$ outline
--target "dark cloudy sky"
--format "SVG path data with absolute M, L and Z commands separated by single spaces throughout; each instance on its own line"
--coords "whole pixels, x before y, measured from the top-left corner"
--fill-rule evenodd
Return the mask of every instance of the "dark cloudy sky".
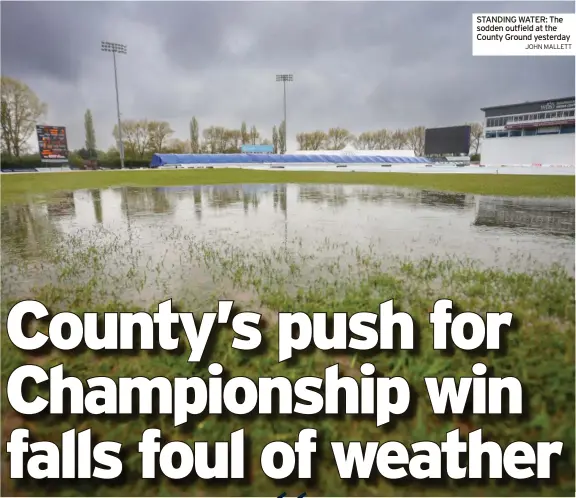
M 112 56 L 99 50 L 101 39 L 128 44 L 128 55 L 118 58 L 121 110 L 124 118 L 144 118 L 169 121 L 179 138 L 187 138 L 190 118 L 197 115 L 201 128 L 213 125 L 239 127 L 242 120 L 255 125 L 269 138 L 272 126 L 282 121 L 282 87 L 275 80 L 275 73 L 294 73 L 294 81 L 288 90 L 288 123 L 289 145 L 295 144 L 294 133 L 337 126 L 345 127 L 354 132 L 387 127 L 452 125 L 481 118 L 480 107 L 574 95 L 575 69 L 574 57 L 472 57 L 472 13 L 574 12 L 574 2 L 103 2 L 1 2 L 1 73 L 24 80 L 50 107 L 46 123 L 67 126 L 71 149 L 84 145 L 83 114 L 88 107 L 93 111 L 99 148 L 107 148 L 114 142 L 111 133 L 116 117 Z

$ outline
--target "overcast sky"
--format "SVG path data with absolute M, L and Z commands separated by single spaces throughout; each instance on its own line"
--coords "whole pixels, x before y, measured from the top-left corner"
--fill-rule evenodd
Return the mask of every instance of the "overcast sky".
M 274 80 L 277 73 L 294 73 L 294 82 L 288 86 L 288 145 L 295 146 L 294 133 L 339 126 L 357 133 L 365 130 L 423 125 L 430 127 L 454 125 L 482 118 L 480 107 L 575 95 L 575 63 L 573 57 L 472 57 L 472 13 L 574 12 L 574 2 L 127 2 L 1 2 L 1 73 L 26 82 L 49 107 L 46 124 L 67 126 L 70 149 L 84 145 L 83 114 L 88 107 L 93 112 L 99 148 L 106 149 L 113 143 L 112 130 L 116 117 L 112 54 L 100 52 L 101 39 L 128 45 L 128 55 L 117 58 L 121 111 L 124 119 L 169 120 L 178 138 L 188 138 L 188 123 L 194 114 L 202 128 L 214 125 L 238 128 L 243 120 L 256 125 L 263 135 L 270 138 L 272 126 L 282 121 L 282 86 Z

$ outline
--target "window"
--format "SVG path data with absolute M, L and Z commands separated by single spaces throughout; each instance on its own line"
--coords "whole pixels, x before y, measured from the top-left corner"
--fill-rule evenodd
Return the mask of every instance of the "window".
M 551 113 L 545 113 L 545 119 L 549 119 L 551 117 Z
M 531 136 L 536 135 L 536 129 L 532 128 L 530 129 L 524 129 L 523 131 L 523 135 L 526 136 Z
M 494 119 L 492 118 L 488 118 L 486 124 L 487 127 L 494 127 Z
M 509 136 L 511 137 L 515 137 L 522 136 L 522 130 L 511 130 Z
M 562 126 L 560 132 L 562 134 L 576 133 L 575 132 L 575 126 L 573 125 L 571 126 Z
M 497 134 L 498 137 L 507 137 L 509 136 L 509 132 L 507 131 L 498 131 Z
M 487 137 L 485 138 L 495 138 L 496 136 L 496 132 L 486 132 L 485 136 Z
M 571 111 L 567 111 L 568 113 L 567 115 L 571 117 L 572 116 L 574 116 L 574 110 L 569 110 Z

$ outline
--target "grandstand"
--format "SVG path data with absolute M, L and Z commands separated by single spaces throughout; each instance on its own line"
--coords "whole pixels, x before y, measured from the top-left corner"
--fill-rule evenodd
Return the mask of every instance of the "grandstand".
M 575 98 L 573 96 L 557 99 L 537 101 L 483 108 L 485 115 L 485 138 L 481 147 L 482 164 L 487 165 L 565 166 L 575 168 Z
M 150 165 L 151 169 L 163 166 L 193 166 L 197 165 L 212 166 L 266 165 L 289 166 L 305 165 L 354 164 L 374 165 L 391 164 L 426 164 L 430 161 L 425 157 L 405 156 L 389 156 L 356 154 L 352 155 L 330 154 L 257 154 L 242 153 L 234 154 L 166 154 L 158 153 L 153 156 Z

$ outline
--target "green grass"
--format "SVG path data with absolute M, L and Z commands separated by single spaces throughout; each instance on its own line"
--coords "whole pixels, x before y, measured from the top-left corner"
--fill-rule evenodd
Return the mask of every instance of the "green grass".
M 574 176 L 441 174 L 395 173 L 262 171 L 241 169 L 210 169 L 206 170 L 170 170 L 67 172 L 47 174 L 41 173 L 1 175 L 2 202 L 11 202 L 30 194 L 89 188 L 104 188 L 112 186 L 168 186 L 202 184 L 276 183 L 368 184 L 430 189 L 445 191 L 491 195 L 558 197 L 573 197 L 575 192 Z
M 197 288 L 191 279 L 189 290 L 172 297 L 183 311 L 215 311 L 217 297 L 234 299 L 242 310 L 261 311 L 270 319 L 264 335 L 269 338 L 267 350 L 254 358 L 230 347 L 233 333 L 227 328 L 219 333 L 211 360 L 221 362 L 230 376 L 284 376 L 294 379 L 307 375 L 321 376 L 325 368 L 338 361 L 345 374 L 357 377 L 360 358 L 352 353 L 332 357 L 318 351 L 289 365 L 277 363 L 277 329 L 273 319 L 277 311 L 377 311 L 378 304 L 391 298 L 421 325 L 421 350 L 419 355 L 380 353 L 367 358 L 385 375 L 404 377 L 420 395 L 415 415 L 390 426 L 377 428 L 373 420 L 350 416 L 340 420 L 328 417 L 316 417 L 315 421 L 295 416 L 207 417 L 174 429 L 168 416 L 127 418 L 75 417 L 65 420 L 55 415 L 26 421 L 9 410 L 3 389 L 2 410 L 4 439 L 14 427 L 27 426 L 37 440 L 59 441 L 61 433 L 73 427 L 91 428 L 98 438 L 124 442 L 129 454 L 123 466 L 138 475 L 140 462 L 135 446 L 146 427 L 161 428 L 164 438 L 189 442 L 227 440 L 230 433 L 243 427 L 252 444 L 250 456 L 252 484 L 230 483 L 212 488 L 204 481 L 180 486 L 165 479 L 149 482 L 134 478 L 116 488 L 102 482 L 19 483 L 3 478 L 3 494 L 15 493 L 27 496 L 276 496 L 283 491 L 294 497 L 306 490 L 309 496 L 528 496 L 574 496 L 574 387 L 575 367 L 574 280 L 565 270 L 555 267 L 526 274 L 483 268 L 470 261 L 426 259 L 420 261 L 396 260 L 384 264 L 381 257 L 349 247 L 341 247 L 341 258 L 325 261 L 323 247 L 245 251 L 231 244 L 213 244 L 174 233 L 168 236 L 183 265 L 169 268 L 147 264 L 142 255 L 96 231 L 47 244 L 42 271 L 54 270 L 52 283 L 35 288 L 31 295 L 58 311 L 117 311 L 138 309 L 126 296 L 135 289 L 158 288 L 180 274 L 185 265 L 196 264 L 213 277 L 211 292 Z M 348 486 L 338 478 L 328 441 L 399 441 L 405 444 L 423 440 L 440 441 L 455 427 L 465 433 L 483 427 L 485 436 L 504 445 L 519 439 L 528 442 L 563 440 L 565 455 L 558 468 L 558 481 L 551 483 L 469 483 L 436 485 L 424 482 L 401 487 L 383 478 Z M 433 414 L 426 398 L 423 376 L 469 376 L 472 363 L 482 360 L 495 369 L 495 375 L 519 377 L 530 401 L 530 417 L 502 416 L 440 417 Z M 433 350 L 428 314 L 435 299 L 451 298 L 463 310 L 478 312 L 513 311 L 521 326 L 509 334 L 509 354 L 503 357 L 492 353 L 473 358 L 460 351 L 450 357 Z M 23 362 L 34 362 L 47 368 L 64 362 L 67 373 L 84 379 L 95 376 L 199 376 L 207 378 L 207 371 L 186 362 L 188 351 L 181 357 L 143 353 L 135 356 L 97 356 L 91 352 L 68 355 L 54 353 L 32 359 L 13 347 L 2 330 L 2 377 L 4 385 L 11 371 Z M 297 482 L 287 485 L 271 481 L 258 468 L 261 447 L 275 439 L 293 442 L 301 428 L 312 426 L 318 429 L 324 454 L 316 483 Z M 68 178 L 131 178 L 173 174 L 184 181 L 201 178 L 206 172 L 62 174 Z M 13 283 L 29 274 L 30 268 L 24 264 L 3 283 Z M 3 295 L 3 317 L 15 296 Z

